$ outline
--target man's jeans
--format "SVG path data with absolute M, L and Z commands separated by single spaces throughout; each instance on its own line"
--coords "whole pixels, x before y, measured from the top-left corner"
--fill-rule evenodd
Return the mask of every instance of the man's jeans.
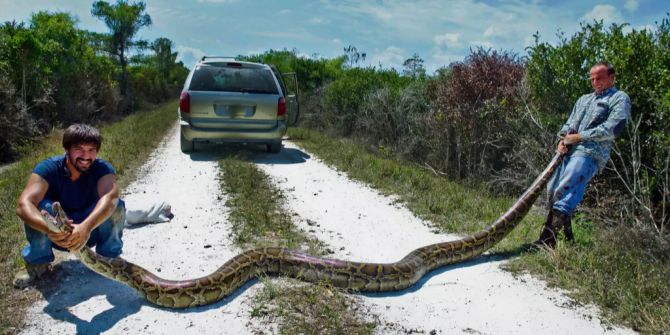
M 547 186 L 548 196 L 550 209 L 553 208 L 570 217 L 577 206 L 583 198 L 586 187 L 589 182 L 597 172 L 597 165 L 594 159 L 590 157 L 575 156 L 577 157 L 566 156 L 561 164 L 552 177 Z
M 116 222 L 113 220 L 122 221 L 125 215 L 116 215 L 116 211 L 120 210 L 125 212 L 125 203 L 119 199 L 115 213 L 100 225 L 92 231 L 89 239 L 86 244 L 89 247 L 96 246 L 96 252 L 103 256 L 115 258 L 121 254 L 123 244 L 122 239 L 124 222 Z M 48 263 L 54 260 L 53 248 L 65 251 L 67 250 L 55 244 L 49 239 L 47 235 L 36 230 L 24 223 L 25 234 L 29 243 L 22 251 L 22 255 L 26 263 L 33 264 Z M 66 211 L 68 217 L 78 223 L 84 220 L 93 210 L 96 204 L 94 204 L 83 211 L 71 213 Z M 52 201 L 46 198 L 39 203 L 38 209 L 47 211 L 53 216 Z

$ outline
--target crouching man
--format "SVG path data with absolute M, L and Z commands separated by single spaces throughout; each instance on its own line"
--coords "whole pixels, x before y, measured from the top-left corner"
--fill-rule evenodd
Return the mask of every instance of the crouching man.
M 115 177 L 115 171 L 110 163 L 97 157 L 102 142 L 102 138 L 97 128 L 84 124 L 73 124 L 64 132 L 62 142 L 65 154 L 46 159 L 37 164 L 19 198 L 16 212 L 23 222 L 28 243 L 21 252 L 27 267 L 15 275 L 13 287 L 21 289 L 32 285 L 36 279 L 50 270 L 50 264 L 54 259 L 53 249 L 76 251 L 85 246 L 95 246 L 98 254 L 108 257 L 117 257 L 122 251 L 122 233 L 125 209 L 123 201 L 119 199 L 119 192 Z M 72 232 L 56 233 L 49 231 L 43 219 L 43 215 L 53 215 L 51 203 L 59 201 L 74 226 Z

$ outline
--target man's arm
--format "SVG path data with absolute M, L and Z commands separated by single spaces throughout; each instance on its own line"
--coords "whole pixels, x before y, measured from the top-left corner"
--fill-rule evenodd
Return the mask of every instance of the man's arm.
M 50 231 L 45 223 L 41 213 L 37 206 L 44 198 L 49 187 L 48 182 L 38 174 L 32 173 L 24 189 L 19 197 L 16 212 L 20 219 L 30 227 L 47 235 L 50 240 L 61 247 L 67 247 L 65 240 L 70 234 L 66 232 L 64 233 L 55 233 Z
M 606 141 L 610 141 L 618 137 L 623 130 L 627 121 L 630 117 L 631 113 L 631 102 L 629 97 L 624 93 L 622 92 L 610 105 L 610 113 L 607 119 L 601 124 L 594 128 L 586 130 L 580 133 L 579 136 L 581 140 L 587 140 L 599 142 Z
M 577 122 L 578 123 L 581 118 L 584 112 L 583 99 L 586 97 L 582 96 L 576 101 L 574 105 L 571 113 L 568 118 L 566 122 L 559 131 L 558 136 L 562 137 L 572 132 L 577 130 L 578 126 Z
M 93 210 L 88 217 L 78 224 L 74 224 L 72 233 L 68 240 L 68 244 L 67 248 L 71 250 L 79 250 L 85 245 L 89 238 L 92 231 L 110 217 L 116 208 L 119 197 L 119 190 L 115 179 L 115 175 L 110 173 L 99 179 L 97 186 L 97 190 L 100 198 Z

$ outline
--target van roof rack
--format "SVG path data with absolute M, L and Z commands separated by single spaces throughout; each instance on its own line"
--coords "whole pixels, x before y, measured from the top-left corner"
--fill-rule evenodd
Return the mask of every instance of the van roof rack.
M 236 60 L 235 57 L 227 56 L 203 56 L 201 59 L 201 61 L 203 61 L 207 59 L 217 58 L 224 59 L 231 59 Z

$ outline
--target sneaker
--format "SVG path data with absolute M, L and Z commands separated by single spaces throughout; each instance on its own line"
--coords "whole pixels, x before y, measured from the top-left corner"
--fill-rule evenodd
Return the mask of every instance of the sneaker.
M 36 279 L 42 277 L 51 270 L 51 263 L 43 263 L 41 264 L 26 264 L 26 268 L 17 272 L 14 278 L 13 283 L 14 288 L 19 289 L 23 289 L 33 285 Z

